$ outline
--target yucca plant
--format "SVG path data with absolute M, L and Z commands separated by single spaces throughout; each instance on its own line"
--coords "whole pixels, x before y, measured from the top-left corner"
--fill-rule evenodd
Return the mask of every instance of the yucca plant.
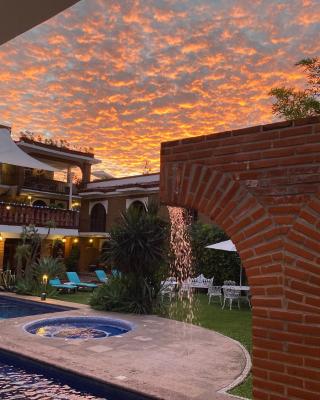
M 33 264 L 33 275 L 36 281 L 42 281 L 43 276 L 45 275 L 48 277 L 48 281 L 49 280 L 56 277 L 60 277 L 65 273 L 66 269 L 64 263 L 60 260 L 56 258 L 50 257 L 42 257 L 37 263 Z
M 32 272 L 31 276 L 26 276 L 17 280 L 16 289 L 17 293 L 29 295 L 34 295 L 38 296 L 44 291 L 44 287 L 42 281 L 45 274 L 49 280 L 53 278 L 62 276 L 65 272 L 65 267 L 63 263 L 58 259 L 50 257 L 44 257 L 32 265 L 31 272 Z M 55 296 L 57 292 L 54 288 L 49 285 L 47 285 L 45 289 L 48 296 L 51 297 Z
M 103 259 L 119 270 L 125 275 L 126 281 L 126 294 L 123 301 L 126 305 L 127 311 L 131 312 L 146 313 L 151 313 L 160 289 L 161 277 L 159 273 L 162 265 L 166 262 L 167 248 L 167 225 L 158 215 L 158 208 L 155 204 L 151 204 L 146 212 L 133 208 L 129 208 L 122 216 L 120 223 L 111 230 L 110 239 L 104 249 Z

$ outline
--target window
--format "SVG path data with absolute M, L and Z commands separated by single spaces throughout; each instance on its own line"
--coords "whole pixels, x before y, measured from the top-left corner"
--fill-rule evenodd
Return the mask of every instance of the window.
M 139 200 L 135 200 L 137 201 L 132 202 L 130 206 L 129 207 L 129 208 L 133 208 L 139 211 L 140 212 L 145 212 L 146 210 L 144 203 Z
M 42 200 L 37 200 L 33 202 L 33 206 L 43 207 L 47 207 L 47 204 Z
M 105 232 L 106 230 L 106 214 L 105 207 L 100 203 L 96 203 L 93 207 L 91 211 L 90 218 L 90 231 L 93 232 Z

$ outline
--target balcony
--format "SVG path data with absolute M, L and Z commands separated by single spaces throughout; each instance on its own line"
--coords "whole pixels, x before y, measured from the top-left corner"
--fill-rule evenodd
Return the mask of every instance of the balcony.
M 22 186 L 27 189 L 36 190 L 34 191 L 50 192 L 62 194 L 68 194 L 69 192 L 69 184 L 65 182 L 51 179 L 48 179 L 36 177 L 26 177 Z M 77 194 L 77 189 L 76 185 L 73 185 L 73 194 Z
M 79 212 L 75 211 L 58 209 L 52 209 L 45 207 L 36 207 L 25 205 L 4 203 L 0 203 L 0 225 L 13 225 L 20 226 L 32 224 L 38 227 L 44 227 L 48 226 L 48 222 L 54 222 L 56 228 L 74 229 L 78 229 L 79 225 Z

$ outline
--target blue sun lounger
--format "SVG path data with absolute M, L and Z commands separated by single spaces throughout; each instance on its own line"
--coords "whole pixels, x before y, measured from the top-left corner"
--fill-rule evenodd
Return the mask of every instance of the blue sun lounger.
M 72 284 L 78 287 L 79 288 L 89 288 L 93 290 L 98 287 L 98 285 L 94 283 L 90 283 L 82 282 L 81 281 L 77 273 L 75 272 L 66 272 L 68 279 L 70 282 Z
M 69 293 L 71 290 L 76 291 L 77 287 L 77 286 L 70 283 L 68 283 L 62 284 L 59 278 L 57 278 L 49 280 L 49 285 L 57 289 L 63 290 L 67 290 Z
M 95 270 L 96 275 L 99 281 L 103 283 L 106 283 L 108 279 L 108 278 L 104 270 Z

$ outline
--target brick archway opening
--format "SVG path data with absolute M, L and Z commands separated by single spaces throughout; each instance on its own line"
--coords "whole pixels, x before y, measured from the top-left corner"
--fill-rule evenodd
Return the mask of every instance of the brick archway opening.
M 253 318 L 253 392 L 255 400 L 317 399 L 320 391 L 320 249 L 320 117 L 294 121 L 289 121 L 163 143 L 161 149 L 161 169 L 160 192 L 161 201 L 168 205 L 193 208 L 206 215 L 223 229 L 236 244 L 252 290 Z

